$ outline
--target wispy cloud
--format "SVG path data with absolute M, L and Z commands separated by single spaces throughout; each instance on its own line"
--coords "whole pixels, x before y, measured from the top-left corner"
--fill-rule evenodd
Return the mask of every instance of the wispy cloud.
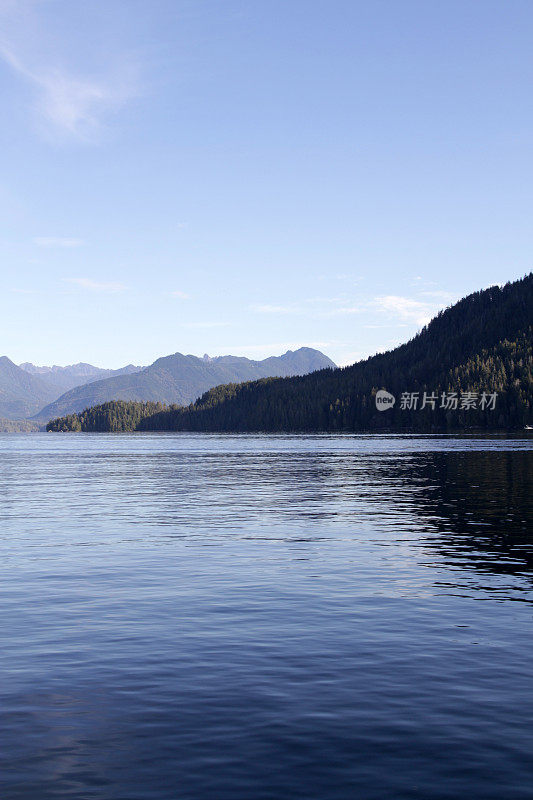
M 190 297 L 188 294 L 182 291 L 176 290 L 178 291 L 172 291 L 170 294 L 171 297 L 174 297 L 180 299 L 189 299 Z
M 34 237 L 34 243 L 40 247 L 51 248 L 75 248 L 83 246 L 86 242 L 83 240 L 78 238 L 62 237 Z
M 361 303 L 354 305 L 340 305 L 336 308 L 332 308 L 328 310 L 323 311 L 320 316 L 325 317 L 329 317 L 359 314 L 364 310 L 364 305 Z
M 314 297 L 302 300 L 300 304 L 277 305 L 273 304 L 255 304 L 250 306 L 251 310 L 256 313 L 278 315 L 304 315 L 311 318 L 320 319 L 360 313 L 364 307 L 362 303 L 350 302 L 347 298 L 337 297 L 333 298 L 321 297 Z
M 376 297 L 373 304 L 379 309 L 397 317 L 402 320 L 420 325 L 426 325 L 430 320 L 435 310 L 429 304 L 410 298 L 393 295 L 385 295 L 387 296 Z
M 393 295 L 389 295 L 374 297 L 359 297 L 355 298 L 347 296 L 333 297 L 313 297 L 304 299 L 299 303 L 282 305 L 270 304 L 261 304 L 249 306 L 252 311 L 259 314 L 282 315 L 298 315 L 317 320 L 324 320 L 347 316 L 375 314 L 376 310 L 387 313 L 389 317 L 395 318 L 395 325 L 403 323 L 422 325 L 427 324 L 444 302 L 451 298 L 446 292 L 436 292 L 418 293 L 424 300 Z
M 68 278 L 62 279 L 66 282 L 83 289 L 95 292 L 108 293 L 119 293 L 124 291 L 128 288 L 124 284 L 117 282 L 99 282 L 86 278 L 81 277 L 79 278 Z
M 451 303 L 457 296 L 447 291 L 439 290 L 434 291 L 420 291 L 420 296 L 426 297 L 433 298 L 437 300 L 442 300 L 442 301 Z
M 339 361 L 337 361 L 337 365 L 341 367 L 348 366 L 353 364 L 369 356 L 363 351 L 355 351 L 351 350 L 348 352 L 344 353 Z
M 62 49 L 59 42 L 58 52 L 53 51 L 47 39 L 47 32 L 38 17 L 36 3 L 6 3 L 0 3 L 2 29 L 0 36 L 0 59 L 34 91 L 33 111 L 36 115 L 41 131 L 49 138 L 65 138 L 85 142 L 95 142 L 99 139 L 106 117 L 122 108 L 127 101 L 138 94 L 138 69 L 125 54 L 113 54 L 116 63 L 89 74 L 64 65 L 60 60 Z

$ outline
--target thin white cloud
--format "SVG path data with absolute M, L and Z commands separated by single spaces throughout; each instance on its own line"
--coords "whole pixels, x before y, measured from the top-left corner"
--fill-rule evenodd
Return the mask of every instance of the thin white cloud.
M 410 284 L 415 287 L 419 290 L 423 287 L 435 287 L 438 285 L 435 281 L 429 280 L 420 276 L 416 276 L 410 280 Z
M 314 298 L 303 299 L 301 304 L 281 305 L 268 304 L 260 305 L 251 305 L 250 309 L 254 312 L 262 314 L 283 315 L 304 315 L 314 319 L 320 319 L 361 313 L 364 307 L 363 303 L 354 304 L 349 302 L 346 298 Z
M 322 312 L 319 316 L 325 317 L 329 317 L 349 315 L 357 314 L 361 313 L 364 309 L 364 304 L 359 304 L 357 305 L 344 305 Z
M 34 91 L 33 111 L 36 115 L 40 129 L 47 137 L 72 139 L 84 142 L 98 142 L 107 115 L 118 111 L 129 100 L 138 94 L 138 71 L 126 54 L 115 52 L 112 57 L 116 60 L 114 66 L 109 65 L 92 74 L 84 74 L 61 63 L 61 42 L 56 54 L 50 45 L 50 33 L 39 19 L 37 7 L 34 3 L 0 3 L 1 24 L 0 41 L 0 59 Z
M 83 240 L 78 238 L 64 237 L 34 237 L 34 243 L 40 247 L 51 248 L 75 248 L 83 246 L 86 242 Z
M 351 351 L 344 354 L 341 359 L 337 363 L 338 366 L 341 367 L 349 366 L 357 362 L 362 360 L 367 357 L 367 354 L 362 351 Z
M 82 278 L 65 278 L 64 281 L 83 289 L 95 292 L 108 293 L 117 293 L 125 291 L 127 288 L 124 284 L 117 282 L 99 282 L 86 278 L 80 277 Z
M 386 313 L 395 320 L 396 325 L 403 323 L 416 324 L 421 326 L 427 324 L 437 311 L 451 299 L 451 295 L 441 291 L 427 292 L 418 292 L 418 299 L 392 295 L 386 295 L 373 298 L 361 297 L 354 299 L 346 296 L 336 297 L 313 297 L 304 299 L 298 304 L 277 305 L 273 304 L 254 305 L 250 306 L 252 311 L 260 314 L 281 315 L 297 315 L 304 316 L 310 319 L 319 320 L 374 313 L 378 310 Z
M 433 291 L 425 291 L 419 292 L 420 296 L 432 298 L 446 302 L 452 302 L 456 296 L 449 292 L 438 290 Z
M 189 299 L 190 295 L 182 291 L 176 290 L 178 291 L 173 291 L 169 294 L 173 297 L 180 299 Z
M 397 317 L 402 320 L 420 325 L 424 325 L 429 322 L 435 310 L 426 303 L 410 298 L 393 295 L 388 295 L 375 298 L 374 305 L 379 309 Z

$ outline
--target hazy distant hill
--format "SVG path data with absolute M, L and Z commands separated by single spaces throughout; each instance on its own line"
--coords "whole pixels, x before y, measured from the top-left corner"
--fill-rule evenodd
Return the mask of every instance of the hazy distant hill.
M 207 357 L 199 358 L 195 356 L 178 353 L 158 359 L 150 366 L 135 374 L 123 375 L 95 381 L 67 392 L 41 410 L 36 417 L 47 420 L 75 412 L 112 400 L 159 401 L 165 403 L 188 404 L 212 387 L 224 383 L 254 380 L 265 377 L 302 375 L 312 371 L 335 366 L 334 362 L 319 351 L 305 347 L 295 351 L 289 351 L 281 356 L 255 361 L 242 357 L 233 356 Z
M 0 417 L 14 420 L 32 416 L 46 403 L 48 403 L 57 396 L 57 391 L 48 382 L 37 375 L 33 375 L 20 368 L 4 355 L 0 359 Z
M 30 374 L 39 376 L 45 383 L 54 388 L 56 398 L 73 388 L 80 385 L 118 375 L 138 372 L 144 367 L 131 365 L 116 370 L 100 368 L 83 362 L 63 367 L 59 366 L 37 366 L 26 361 L 18 366 Z
M 341 369 L 317 371 L 302 377 L 292 377 L 218 386 L 210 390 L 189 407 L 156 409 L 137 403 L 110 403 L 50 424 L 49 430 L 121 431 L 128 430 L 244 431 L 441 431 L 480 428 L 489 430 L 520 429 L 533 424 L 533 273 L 520 280 L 474 293 L 439 314 L 412 340 L 395 349 Z M 396 403 L 385 411 L 376 410 L 375 394 L 382 388 L 395 395 Z M 401 399 L 413 395 L 418 398 L 416 405 L 403 405 Z M 493 408 L 482 405 L 490 394 L 496 399 Z M 454 392 L 457 403 L 447 404 Z M 423 405 L 424 395 L 434 399 Z M 468 397 L 475 403 L 468 407 Z
M 41 408 L 54 400 L 67 389 L 103 377 L 134 373 L 143 368 L 130 365 L 118 370 L 106 370 L 86 364 L 79 364 L 66 367 L 36 367 L 28 362 L 18 367 L 6 356 L 1 356 L 0 361 L 0 418 L 19 420 L 34 416 Z
M 0 418 L 0 433 L 33 433 L 46 430 L 44 424 L 37 421 L 25 419 L 23 420 L 15 420 Z

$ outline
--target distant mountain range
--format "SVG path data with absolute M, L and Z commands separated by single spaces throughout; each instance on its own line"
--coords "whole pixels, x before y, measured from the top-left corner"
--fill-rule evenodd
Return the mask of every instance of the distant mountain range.
M 65 367 L 39 367 L 27 362 L 18 366 L 5 356 L 0 358 L 0 418 L 19 420 L 30 418 L 37 414 L 41 409 L 69 389 L 80 384 L 86 384 L 99 378 L 133 373 L 143 368 L 130 365 L 117 370 L 103 369 L 82 363 Z
M 57 394 L 57 390 L 41 376 L 32 374 L 20 368 L 4 355 L 0 359 L 0 417 L 11 419 L 22 419 L 30 417 L 46 404 L 52 401 Z
M 53 388 L 57 396 L 66 392 L 75 387 L 95 381 L 123 374 L 130 374 L 138 372 L 144 368 L 140 366 L 129 365 L 116 370 L 100 368 L 83 362 L 63 367 L 59 366 L 36 366 L 31 363 L 27 362 L 19 365 L 21 369 L 30 374 L 39 376 L 46 384 Z
M 101 380 L 96 380 L 70 390 L 40 410 L 36 418 L 46 421 L 53 418 L 80 411 L 91 406 L 114 400 L 156 401 L 171 404 L 188 405 L 209 389 L 220 384 L 253 380 L 265 377 L 280 377 L 301 375 L 327 367 L 335 367 L 334 362 L 319 351 L 306 347 L 293 351 L 288 351 L 283 355 L 258 361 L 230 355 L 211 358 L 206 355 L 202 358 L 178 353 L 158 359 L 151 365 L 136 373 L 119 375 Z
M 301 348 L 296 351 L 258 361 L 232 355 L 211 358 L 206 355 L 202 358 L 178 353 L 161 358 L 148 367 L 129 365 L 116 370 L 104 369 L 84 363 L 63 367 L 37 366 L 27 362 L 18 366 L 5 356 L 0 357 L 0 418 L 11 421 L 29 419 L 45 422 L 54 417 L 79 411 L 92 405 L 110 400 L 137 400 L 185 404 L 190 403 L 207 390 L 221 383 L 246 381 L 263 377 L 300 375 L 318 369 L 336 366 L 327 356 L 312 348 Z M 20 428 L 27 430 L 27 425 Z
M 272 378 L 212 388 L 190 407 L 154 408 L 154 404 L 113 402 L 49 423 L 48 430 L 99 431 L 155 430 L 195 431 L 393 431 L 439 432 L 463 430 L 521 430 L 533 424 L 533 273 L 520 280 L 471 294 L 439 314 L 413 339 L 397 348 L 344 368 L 315 371 L 300 377 Z

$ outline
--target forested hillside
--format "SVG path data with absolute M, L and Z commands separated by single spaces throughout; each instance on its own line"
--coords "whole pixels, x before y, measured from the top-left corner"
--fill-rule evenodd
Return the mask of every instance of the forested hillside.
M 342 369 L 326 369 L 302 377 L 264 380 L 219 386 L 207 392 L 191 406 L 164 408 L 154 413 L 145 413 L 142 407 L 126 411 L 135 424 L 130 428 L 120 422 L 127 409 L 107 407 L 105 413 L 97 409 L 87 411 L 68 422 L 61 420 L 49 424 L 49 430 L 132 430 L 255 431 L 329 431 L 388 430 L 438 431 L 478 428 L 491 430 L 522 427 L 532 423 L 533 364 L 532 347 L 533 313 L 533 273 L 516 282 L 474 293 L 439 314 L 411 341 L 395 349 Z M 394 407 L 384 411 L 376 410 L 375 395 L 378 389 L 385 389 L 397 398 Z

